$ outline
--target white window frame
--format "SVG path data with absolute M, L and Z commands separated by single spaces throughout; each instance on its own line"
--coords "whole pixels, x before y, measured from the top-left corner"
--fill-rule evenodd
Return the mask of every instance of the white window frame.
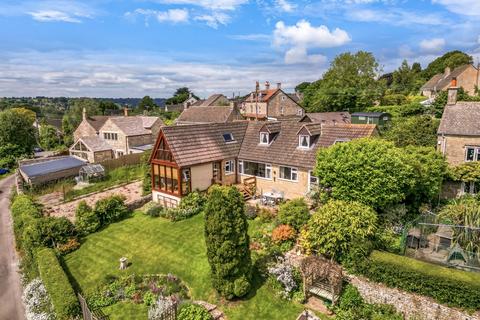
M 469 146 L 465 146 L 465 156 L 464 158 L 465 162 L 473 162 L 480 161 L 480 147 Z M 468 151 L 469 149 L 473 149 L 474 151 L 473 155 L 473 159 L 472 160 L 468 160 L 467 155 L 468 157 Z
M 318 177 L 314 176 L 312 170 L 309 170 L 308 173 L 308 192 L 312 191 L 312 186 L 318 186 Z M 315 178 L 316 182 L 317 183 L 312 183 L 312 178 Z
M 269 138 L 270 138 L 268 132 L 260 132 L 260 144 L 263 145 L 268 145 L 270 143 Z M 267 143 L 263 142 L 263 137 L 266 136 L 267 140 Z
M 244 171 L 244 161 L 242 160 L 238 160 L 238 170 L 241 175 L 246 176 L 252 177 L 254 176 L 258 178 L 259 179 L 268 180 L 272 180 L 272 168 L 271 164 L 267 163 L 251 161 L 246 161 L 249 162 L 266 165 L 265 166 L 265 177 L 260 176 L 256 175 L 246 174 Z
M 223 133 L 222 136 L 224 140 L 225 144 L 226 142 L 227 144 L 236 142 L 234 137 L 232 133 L 230 132 L 225 132 L 227 133 Z M 225 135 L 229 135 L 231 138 L 231 140 L 227 141 L 225 139 Z
M 311 143 L 310 138 L 312 138 L 308 135 L 299 135 L 298 147 L 302 149 L 308 149 L 312 146 L 310 145 Z M 308 144 L 307 146 L 303 146 L 302 144 L 302 140 L 303 138 L 307 138 L 307 144 Z
M 296 167 L 280 166 L 279 167 L 279 180 L 281 180 L 293 182 L 298 182 L 298 170 Z M 282 177 L 282 170 L 284 169 L 286 168 L 290 169 L 290 177 Z
M 224 167 L 225 175 L 231 175 L 235 173 L 235 160 L 227 160 L 225 163 Z
M 238 163 L 238 172 L 241 174 L 245 173 L 243 171 L 244 166 L 243 168 L 243 160 L 239 160 Z
M 361 121 L 363 121 L 367 120 L 366 116 L 360 116 L 357 118 Z

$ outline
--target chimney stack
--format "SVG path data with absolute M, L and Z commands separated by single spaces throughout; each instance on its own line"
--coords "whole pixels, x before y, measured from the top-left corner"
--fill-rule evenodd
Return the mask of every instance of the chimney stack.
M 447 105 L 454 105 L 457 103 L 458 93 L 457 80 L 454 76 L 452 79 L 450 87 L 448 88 L 448 92 Z
M 279 81 L 277 84 L 277 89 L 281 89 L 281 84 Z
M 82 111 L 82 119 L 85 120 L 87 119 L 87 114 L 85 106 Z
M 450 67 L 446 67 L 444 71 L 444 76 L 446 76 L 450 75 L 451 71 L 451 68 Z
M 123 110 L 124 112 L 124 116 L 127 117 L 128 115 L 128 108 L 126 105 Z
M 260 88 L 259 81 L 256 81 L 256 90 L 255 88 L 256 92 L 258 92 Z
M 270 89 L 270 85 L 269 81 L 266 81 L 265 84 L 265 90 L 269 90 Z

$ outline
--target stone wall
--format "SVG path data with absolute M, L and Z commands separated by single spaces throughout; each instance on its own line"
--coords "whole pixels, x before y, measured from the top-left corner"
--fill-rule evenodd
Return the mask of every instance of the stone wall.
M 466 146 L 476 146 L 480 145 L 480 137 L 472 136 L 444 136 L 446 137 L 438 136 L 438 150 L 444 154 L 448 163 L 453 166 L 456 166 L 465 163 L 466 151 Z
M 292 116 L 296 115 L 297 116 L 303 116 L 304 114 L 303 108 L 302 108 L 286 94 L 282 91 L 278 92 L 269 102 L 268 107 L 268 116 L 271 117 Z
M 371 303 L 389 304 L 394 306 L 398 312 L 404 315 L 405 319 L 426 320 L 480 320 L 480 312 L 471 315 L 457 309 L 447 307 L 436 302 L 431 298 L 410 293 L 405 292 L 398 289 L 387 287 L 384 285 L 373 282 L 361 277 L 353 276 L 349 276 L 351 284 L 357 288 L 366 302 Z
M 152 194 L 147 195 L 139 199 L 133 201 L 126 204 L 128 208 L 128 209 L 132 211 L 142 207 L 143 206 L 147 203 L 151 201 L 152 201 Z

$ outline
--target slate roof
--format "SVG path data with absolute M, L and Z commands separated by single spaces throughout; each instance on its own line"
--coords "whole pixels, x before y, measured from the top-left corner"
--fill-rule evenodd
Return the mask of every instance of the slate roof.
M 213 106 L 217 100 L 225 96 L 222 94 L 214 94 L 205 100 L 204 99 L 200 105 L 201 106 Z M 226 97 L 225 98 L 226 100 Z
M 86 120 L 98 133 L 99 130 L 105 123 L 109 118 L 112 118 L 109 116 L 88 116 Z
M 207 123 L 223 123 L 228 121 L 228 119 L 233 112 L 235 112 L 235 108 L 230 106 L 208 106 L 204 107 L 200 106 L 201 107 L 191 107 L 183 111 L 176 121 L 177 123 L 182 124 Z
M 438 131 L 438 134 L 457 135 L 480 136 L 480 102 L 458 102 L 454 105 L 446 105 L 442 117 Z
M 93 152 L 109 150 L 113 149 L 106 141 L 97 136 L 85 136 L 78 139 L 83 142 L 85 146 L 86 146 Z
M 63 157 L 54 159 L 30 164 L 20 165 L 20 170 L 30 179 L 35 177 L 44 176 L 57 172 L 83 166 L 87 162 L 72 156 Z
M 135 116 L 130 116 L 124 117 L 111 117 L 110 120 L 127 136 L 132 136 L 152 134 L 151 129 L 152 126 L 159 117 Z
M 231 158 L 236 158 L 239 152 L 244 139 L 246 128 L 248 124 L 244 121 L 239 122 L 225 123 L 202 124 L 179 126 L 173 126 L 163 127 L 162 131 L 166 139 L 176 163 L 181 167 L 221 160 Z M 235 141 L 226 143 L 222 136 L 226 133 L 231 133 Z
M 309 120 L 308 119 L 312 121 L 312 122 L 316 122 L 328 124 L 343 123 L 351 123 L 351 115 L 347 112 L 321 112 L 319 113 L 306 113 L 306 115 L 302 117 L 303 118 L 299 121 L 305 122 Z
M 448 87 L 450 84 L 453 78 L 455 78 L 462 74 L 464 71 L 473 66 L 469 64 L 465 64 L 467 65 L 463 65 L 456 68 L 447 75 L 444 73 L 434 75 L 427 83 L 422 86 L 421 90 L 441 90 Z
M 278 122 L 281 126 L 280 132 L 269 145 L 260 145 L 258 132 L 263 125 L 263 122 L 249 122 L 244 140 L 239 155 L 239 159 L 253 161 L 286 165 L 303 168 L 312 168 L 315 164 L 316 154 L 319 148 L 331 146 L 337 140 L 346 139 L 353 139 L 367 137 L 374 135 L 376 131 L 376 125 L 354 125 L 350 124 L 333 126 L 329 125 L 309 124 L 291 121 Z M 309 127 L 313 134 L 319 134 L 321 126 L 321 134 L 313 139 L 312 147 L 308 149 L 304 149 L 298 148 L 298 132 L 304 127 Z

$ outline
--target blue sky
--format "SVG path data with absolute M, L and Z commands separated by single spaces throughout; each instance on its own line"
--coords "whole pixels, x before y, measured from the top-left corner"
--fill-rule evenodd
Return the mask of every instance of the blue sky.
M 420 62 L 424 65 L 447 50 L 460 49 L 480 58 L 480 0 L 192 0 L 30 0 L 0 0 L 0 96 L 61 96 L 139 97 L 147 94 L 156 97 L 169 97 L 177 87 L 187 86 L 203 97 L 213 93 L 246 93 L 252 89 L 256 80 L 274 83 L 282 82 L 284 88 L 291 90 L 297 83 L 319 79 L 334 57 L 341 52 L 363 50 L 373 52 L 386 72 L 398 66 L 403 59 Z

